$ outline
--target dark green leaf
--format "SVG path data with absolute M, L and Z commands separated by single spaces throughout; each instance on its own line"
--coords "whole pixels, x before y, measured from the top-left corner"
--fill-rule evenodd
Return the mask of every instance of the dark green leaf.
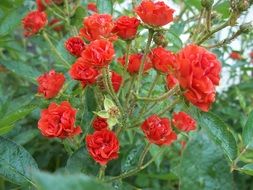
M 82 147 L 75 152 L 74 152 L 68 160 L 67 163 L 66 168 L 69 172 L 74 173 L 82 173 L 96 175 L 96 174 L 99 169 L 99 165 L 94 162 L 88 153 L 85 147 Z
M 37 186 L 39 190 L 51 190 L 49 189 L 58 190 L 101 190 L 105 189 L 108 190 L 113 189 L 108 186 L 104 185 L 100 183 L 94 179 L 83 174 L 62 175 L 60 174 L 52 174 L 41 172 L 36 172 L 34 178 Z
M 40 72 L 38 70 L 31 66 L 23 63 L 22 62 L 18 62 L 12 61 L 2 60 L 0 63 L 1 64 L 9 70 L 16 74 L 17 75 L 21 77 L 23 77 L 27 79 L 31 82 L 36 83 L 36 79 L 40 74 Z
M 243 142 L 245 146 L 249 145 L 252 142 L 253 138 L 253 111 L 251 111 L 250 115 L 249 113 L 248 119 L 243 129 L 242 136 Z
M 210 136 L 222 149 L 231 161 L 235 159 L 237 156 L 237 145 L 235 139 L 233 135 L 229 130 L 227 126 L 224 122 L 224 121 L 219 118 L 219 117 L 212 113 L 202 113 L 201 117 L 200 122 L 199 124 L 206 130 L 207 130 Z
M 216 189 L 229 190 L 233 189 L 232 173 L 231 175 L 230 170 L 223 153 L 218 146 L 213 143 L 203 132 L 199 132 L 201 133 L 196 134 L 195 138 L 190 141 L 183 153 L 181 163 L 179 168 L 180 186 L 180 190 L 187 190 L 191 189 L 198 190 L 212 190 Z
M 100 14 L 105 13 L 112 14 L 113 10 L 113 5 L 112 0 L 97 0 L 97 5 L 98 11 Z
M 32 177 L 31 172 L 38 169 L 37 163 L 35 161 L 29 153 L 21 146 L 8 139 L 1 137 L 0 138 L 0 175 L 12 182 L 18 184 L 25 184 L 29 182 L 32 183 L 31 178 Z

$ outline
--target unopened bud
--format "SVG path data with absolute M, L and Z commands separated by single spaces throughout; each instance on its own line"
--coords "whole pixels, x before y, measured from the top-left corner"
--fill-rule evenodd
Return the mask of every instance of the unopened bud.
M 242 33 L 250 33 L 248 32 L 252 31 L 252 23 L 251 22 L 249 23 L 245 23 L 241 25 L 240 24 L 240 29 Z
M 166 47 L 168 45 L 168 41 L 165 37 L 164 34 L 165 33 L 160 31 L 158 32 L 154 35 L 154 40 L 155 44 L 159 46 Z
M 210 9 L 212 6 L 214 2 L 214 0 L 201 0 L 201 3 L 202 7 L 207 8 L 205 9 Z

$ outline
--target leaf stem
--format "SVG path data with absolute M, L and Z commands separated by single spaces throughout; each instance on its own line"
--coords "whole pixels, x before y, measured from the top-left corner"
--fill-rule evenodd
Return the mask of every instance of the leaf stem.
M 106 165 L 101 165 L 98 173 L 98 178 L 99 180 L 103 180 L 105 173 Z
M 47 41 L 51 48 L 55 53 L 58 57 L 64 64 L 67 68 L 70 68 L 70 65 L 61 55 L 52 42 L 49 38 L 46 32 L 44 30 L 43 33 L 42 33 L 45 40 Z
M 149 29 L 148 38 L 148 39 L 144 53 L 143 57 L 142 58 L 141 63 L 138 74 L 137 81 L 137 89 L 136 94 L 138 95 L 141 83 L 142 75 L 144 71 L 144 68 L 147 56 L 152 40 L 154 32 L 154 30 L 153 29 Z

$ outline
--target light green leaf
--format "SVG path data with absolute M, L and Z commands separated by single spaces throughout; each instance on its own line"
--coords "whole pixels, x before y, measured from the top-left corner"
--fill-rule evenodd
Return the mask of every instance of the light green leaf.
M 99 116 L 100 117 L 105 118 L 109 118 L 109 114 L 104 110 L 102 110 L 98 112 L 92 112 L 95 114 Z
M 196 133 L 195 138 L 191 139 L 183 153 L 181 163 L 179 167 L 179 174 L 180 190 L 187 190 L 191 189 L 198 190 L 207 190 L 216 189 L 229 190 L 233 189 L 233 182 L 232 175 L 230 172 L 230 168 L 227 162 L 223 153 L 218 146 L 213 143 L 203 132 L 201 132 L 197 134 Z
M 0 119 L 0 128 L 3 127 L 12 125 L 17 121 L 23 118 L 30 113 L 37 107 L 35 106 L 29 106 L 21 108 L 20 109 L 7 115 L 3 118 Z
M 253 176 L 253 164 L 247 164 L 245 165 L 238 170 L 241 171 L 241 172 L 246 174 L 249 175 Z
M 38 172 L 34 174 L 34 178 L 39 190 L 51 190 L 49 189 L 58 190 L 100 190 L 104 189 L 108 190 L 112 189 L 112 188 L 101 183 L 94 179 L 83 174 L 75 174 L 67 175 L 55 174 L 51 174 L 43 172 Z
M 25 184 L 29 182 L 32 183 L 31 177 L 32 178 L 31 172 L 38 169 L 37 163 L 35 161 L 29 153 L 23 147 L 8 139 L 1 137 L 0 138 L 0 175 L 2 176 L 13 183 L 20 184 Z
M 115 126 L 118 122 L 117 118 L 113 118 L 111 117 L 107 119 L 108 124 L 110 129 L 114 128 L 112 127 Z
M 106 111 L 110 110 L 112 107 L 116 107 L 116 106 L 112 100 L 106 97 L 105 96 L 104 103 L 104 107 Z
M 222 120 L 216 115 L 212 113 L 203 113 L 202 112 L 201 117 L 199 124 L 207 131 L 210 136 L 214 141 L 217 145 L 219 145 L 228 157 L 230 161 L 234 160 L 237 156 L 237 145 L 235 139 L 233 135 L 230 131 L 226 124 L 225 124 L 223 120 Z
M 242 137 L 244 145 L 246 146 L 253 142 L 253 111 L 251 111 L 248 117 L 248 119 L 243 129 L 242 133 Z
M 112 0 L 97 0 L 97 5 L 98 11 L 101 15 L 103 13 L 112 14 L 113 12 L 113 4 Z
M 0 127 L 0 135 L 2 135 L 6 134 L 12 130 L 14 126 L 13 125 L 9 125 L 9 126 Z

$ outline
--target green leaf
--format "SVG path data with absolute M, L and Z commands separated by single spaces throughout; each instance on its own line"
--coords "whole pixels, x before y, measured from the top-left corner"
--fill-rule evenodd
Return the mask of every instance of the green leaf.
M 245 165 L 238 170 L 241 171 L 241 172 L 246 174 L 249 175 L 253 176 L 253 164 L 247 164 Z
M 233 180 L 232 175 L 230 172 L 230 168 L 225 158 L 223 153 L 218 146 L 213 143 L 203 132 L 195 134 L 195 138 L 191 139 L 183 153 L 181 162 L 179 168 L 179 172 L 180 190 L 187 190 L 191 189 L 198 190 L 212 190 L 216 189 L 229 190 L 234 189 L 233 184 Z
M 106 111 L 110 110 L 111 108 L 116 106 L 112 100 L 106 97 L 105 96 L 104 103 L 104 107 Z
M 170 31 L 171 32 L 167 32 L 166 35 L 167 40 L 168 38 L 169 43 L 170 43 L 172 44 L 174 49 L 171 49 L 171 51 L 177 51 L 181 49 L 183 45 L 182 41 L 181 40 L 178 35 Z
M 38 136 L 39 132 L 39 130 L 37 129 L 30 129 L 28 130 L 27 130 L 15 136 L 13 139 L 17 144 L 23 145 L 27 143 L 33 139 L 37 136 Z
M 237 156 L 237 145 L 235 139 L 233 135 L 223 120 L 222 120 L 216 115 L 212 113 L 203 113 L 202 112 L 201 117 L 199 124 L 208 132 L 210 136 L 214 141 L 217 145 L 219 145 L 228 157 L 230 161 L 234 160 Z
M 40 75 L 40 72 L 38 70 L 31 66 L 23 63 L 22 62 L 18 62 L 12 61 L 2 60 L 0 63 L 1 64 L 9 70 L 16 74 L 17 75 L 21 77 L 23 77 L 27 79 L 31 82 L 37 84 L 36 82 L 36 78 Z
M 71 25 L 80 26 L 82 26 L 83 19 L 86 15 L 86 10 L 83 6 L 79 6 L 76 10 L 74 14 L 71 18 Z
M 8 126 L 0 127 L 0 135 L 2 135 L 6 134 L 12 130 L 14 126 L 12 125 Z
M 112 14 L 113 12 L 113 5 L 112 0 L 97 0 L 97 5 L 98 11 L 100 14 L 105 13 Z
M 187 8 L 190 8 L 191 10 L 192 6 L 198 9 L 199 10 L 200 10 L 202 6 L 201 5 L 201 1 L 199 0 L 185 0 L 185 4 L 189 7 Z
M 6 115 L 4 118 L 0 119 L 0 128 L 3 127 L 13 125 L 16 121 L 21 119 L 23 118 L 30 113 L 37 107 L 35 106 L 28 106 L 30 107 L 25 107 L 9 114 L 10 115 Z
M 243 142 L 245 146 L 249 145 L 252 142 L 253 138 L 253 111 L 251 111 L 248 117 L 248 119 L 244 127 L 242 132 L 242 136 Z
M 128 171 L 136 167 L 137 164 L 139 160 L 139 158 L 142 152 L 145 145 L 143 141 L 141 144 L 136 144 L 133 148 L 132 146 L 130 150 L 126 155 L 122 157 L 123 159 L 121 163 L 121 170 L 123 173 Z
M 13 183 L 20 184 L 25 184 L 29 182 L 32 183 L 31 177 L 32 178 L 31 172 L 38 169 L 37 163 L 35 161 L 32 157 L 29 152 L 28 152 L 21 146 L 8 139 L 1 137 L 0 138 L 0 175 L 2 176 Z
M 37 186 L 39 190 L 51 190 L 49 189 L 58 190 L 100 190 L 104 189 L 108 190 L 113 189 L 108 186 L 102 184 L 96 180 L 83 174 L 75 174 L 67 175 L 55 174 L 51 174 L 43 172 L 36 172 L 34 176 L 35 181 Z
M 222 15 L 222 19 L 223 17 L 224 19 L 229 17 L 230 13 L 230 6 L 229 1 L 223 1 L 222 3 L 222 0 L 220 4 L 219 2 L 215 7 L 214 5 L 214 10 L 215 10 Z
M 108 111 L 102 110 L 98 112 L 93 112 L 100 117 L 105 118 L 109 118 L 109 114 L 106 112 Z
M 67 162 L 66 167 L 67 171 L 71 172 L 72 173 L 84 173 L 88 175 L 96 175 L 99 169 L 99 165 L 94 162 L 88 153 L 85 147 L 81 147 L 81 148 L 74 152 L 70 157 Z

